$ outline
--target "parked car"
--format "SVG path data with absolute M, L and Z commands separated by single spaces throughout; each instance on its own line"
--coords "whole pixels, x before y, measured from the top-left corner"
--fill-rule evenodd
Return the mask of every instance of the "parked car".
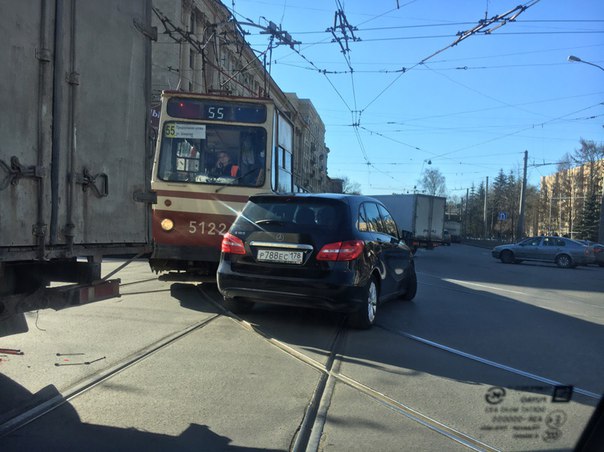
M 525 260 L 530 261 L 536 261 L 556 263 L 560 268 L 573 268 L 579 265 L 586 265 L 595 262 L 593 250 L 584 244 L 574 240 L 562 237 L 539 236 L 526 239 L 516 244 L 509 244 L 497 246 L 492 250 L 492 256 L 497 259 L 501 259 L 502 263 L 519 263 Z
M 235 313 L 249 311 L 256 302 L 309 307 L 348 312 L 350 326 L 367 329 L 374 323 L 377 306 L 387 300 L 397 298 L 412 300 L 418 290 L 412 250 L 399 237 L 395 221 L 382 203 L 370 197 L 338 194 L 299 194 L 285 195 L 269 194 L 252 196 L 224 238 L 217 276 L 218 289 L 224 298 L 224 305 Z
M 587 240 L 579 240 L 579 242 L 583 243 L 591 248 L 593 251 L 595 259 L 595 264 L 599 265 L 600 267 L 604 267 L 604 245 L 602 244 Z

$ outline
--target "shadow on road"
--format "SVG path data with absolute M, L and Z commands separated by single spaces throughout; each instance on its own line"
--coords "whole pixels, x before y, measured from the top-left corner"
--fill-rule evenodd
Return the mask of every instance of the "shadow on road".
M 64 400 L 54 386 L 48 386 L 37 394 L 32 394 L 16 383 L 0 374 L 0 394 L 3 398 L 9 390 L 10 396 L 25 400 L 54 400 L 61 405 L 49 414 L 13 433 L 5 436 L 6 432 L 1 430 L 3 426 L 0 422 L 0 441 L 3 451 L 44 450 L 79 450 L 94 451 L 173 450 L 186 451 L 215 450 L 241 452 L 250 451 L 271 450 L 235 446 L 230 444 L 232 439 L 215 433 L 206 425 L 192 424 L 178 436 L 172 436 L 139 430 L 132 428 L 122 428 L 84 423 L 70 403 Z

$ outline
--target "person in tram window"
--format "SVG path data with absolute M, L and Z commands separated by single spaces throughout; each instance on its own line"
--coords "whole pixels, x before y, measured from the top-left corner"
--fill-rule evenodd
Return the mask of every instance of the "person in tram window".
M 239 167 L 231 161 L 231 157 L 227 152 L 223 151 L 219 151 L 217 154 L 217 159 L 216 164 L 212 171 L 212 175 L 215 177 L 237 177 L 238 173 Z

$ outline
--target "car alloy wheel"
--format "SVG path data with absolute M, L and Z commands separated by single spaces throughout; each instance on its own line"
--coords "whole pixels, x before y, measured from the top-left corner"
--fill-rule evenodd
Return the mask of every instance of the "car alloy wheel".
M 375 282 L 372 277 L 369 288 L 368 295 L 368 301 L 367 305 L 368 311 L 367 315 L 369 323 L 373 324 L 374 322 L 377 309 L 377 290 Z
M 561 255 L 556 258 L 556 264 L 561 268 L 570 268 L 572 265 L 572 259 L 567 255 Z
M 378 292 L 377 284 L 375 279 L 372 275 L 365 289 L 365 300 L 358 310 L 351 314 L 349 321 L 350 326 L 361 329 L 367 329 L 371 327 L 375 320 L 377 310 Z

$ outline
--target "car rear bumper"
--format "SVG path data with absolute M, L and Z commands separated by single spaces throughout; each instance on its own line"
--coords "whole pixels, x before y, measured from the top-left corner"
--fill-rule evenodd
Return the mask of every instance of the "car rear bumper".
M 344 312 L 350 312 L 358 309 L 364 301 L 365 285 L 355 285 L 355 274 L 351 272 L 331 272 L 327 277 L 319 279 L 312 279 L 259 276 L 233 272 L 227 262 L 222 262 L 219 267 L 217 275 L 218 289 L 223 296 L 229 298 L 245 298 L 262 303 L 316 308 Z

